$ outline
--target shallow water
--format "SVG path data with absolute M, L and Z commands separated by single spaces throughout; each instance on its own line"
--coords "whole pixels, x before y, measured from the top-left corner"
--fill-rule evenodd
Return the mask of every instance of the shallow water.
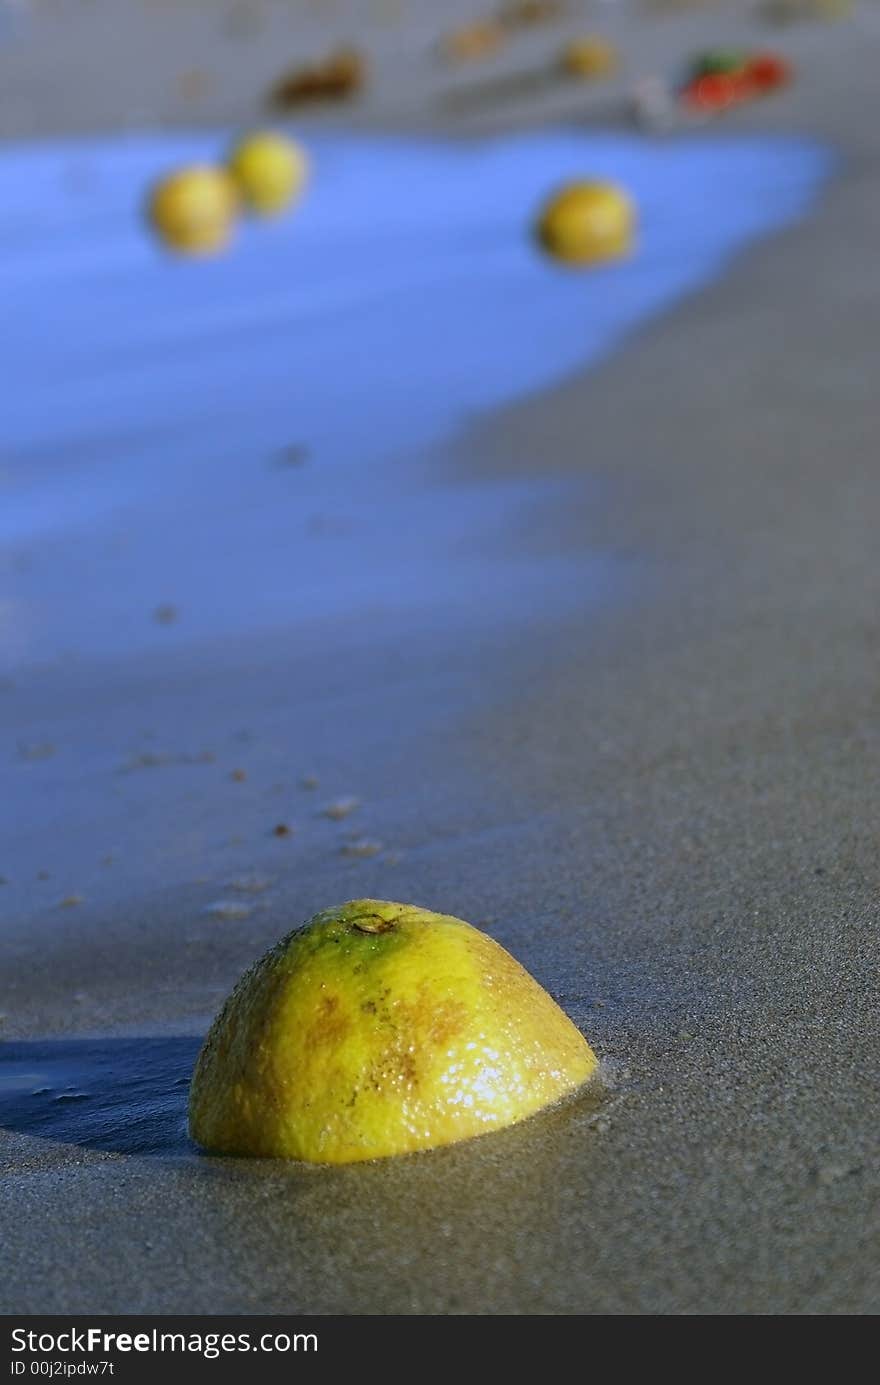
M 394 613 L 447 623 L 539 613 L 545 601 L 585 600 L 608 579 L 601 564 L 509 542 L 512 534 L 528 535 L 529 506 L 560 491 L 561 481 L 454 480 L 432 465 L 425 451 L 479 415 L 546 387 L 606 354 L 640 323 L 716 275 L 743 246 L 802 215 L 830 167 L 824 150 L 792 139 L 649 142 L 642 139 L 556 131 L 467 143 L 326 137 L 313 141 L 313 186 L 296 215 L 274 225 L 245 225 L 233 254 L 205 264 L 163 257 L 144 232 L 140 212 L 145 189 L 158 173 L 179 163 L 216 156 L 220 143 L 205 136 L 82 141 L 7 150 L 0 161 L 0 295 L 4 303 L 0 445 L 0 663 L 8 671 L 67 652 L 101 657 L 313 622 L 338 614 Z M 641 212 L 640 248 L 632 260 L 596 273 L 559 269 L 536 252 L 528 233 L 537 206 L 561 179 L 611 176 L 632 190 Z M 149 615 L 166 602 L 186 619 L 159 632 Z
M 188 1037 L 152 1037 L 147 1038 L 75 1039 L 4 1044 L 0 1066 L 0 1126 L 24 1134 L 105 1151 L 139 1155 L 193 1152 L 186 1133 L 186 1108 L 190 1076 L 201 1041 Z

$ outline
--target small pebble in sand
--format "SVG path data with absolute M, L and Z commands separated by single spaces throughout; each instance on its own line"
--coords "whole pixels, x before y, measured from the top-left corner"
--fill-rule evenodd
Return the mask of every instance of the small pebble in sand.
M 151 751 L 136 752 L 119 770 L 120 773 L 128 773 L 136 770 L 154 768 L 175 764 L 190 765 L 212 764 L 216 762 L 216 753 L 208 750 L 190 753 L 173 754 L 169 752 Z
M 340 855 L 352 858 L 369 858 L 375 856 L 383 850 L 383 843 L 365 838 L 358 838 L 343 845 L 340 849 Z
M 301 789 L 308 791 L 315 791 L 319 786 L 319 779 L 313 775 L 306 775 L 301 778 L 299 782 Z
M 79 906 L 83 901 L 82 895 L 72 894 L 63 898 L 60 902 L 59 907 L 68 908 Z
M 272 877 L 253 875 L 246 875 L 229 880 L 226 884 L 226 888 L 242 894 L 259 894 L 268 889 L 272 883 Z
M 294 830 L 291 825 L 284 823 L 278 823 L 273 829 L 273 835 L 278 838 L 286 838 L 292 835 Z
M 240 901 L 230 900 L 217 900 L 204 907 L 202 913 L 207 916 L 225 919 L 243 919 L 249 917 L 253 907 Z
M 55 745 L 50 742 L 20 742 L 18 744 L 18 755 L 20 759 L 30 762 L 45 760 L 55 755 L 56 751 Z
M 239 783 L 247 781 L 247 773 L 244 769 L 236 768 L 231 771 L 229 776 L 232 781 Z
M 177 621 L 179 613 L 177 607 L 170 603 L 162 603 L 155 608 L 153 614 L 153 618 L 158 624 L 167 625 L 173 624 Z
M 815 1172 L 816 1182 L 821 1186 L 830 1186 L 847 1178 L 858 1175 L 862 1170 L 862 1165 L 851 1162 L 833 1162 L 819 1167 Z
M 121 767 L 121 772 L 144 768 L 154 768 L 171 763 L 172 759 L 171 754 L 151 751 L 135 754 L 126 764 Z
M 321 815 L 333 821 L 343 821 L 360 807 L 360 801 L 354 797 L 347 797 L 335 801 L 325 806 L 321 811 Z
M 280 450 L 276 457 L 276 464 L 285 467 L 298 467 L 305 464 L 309 456 L 309 450 L 305 444 L 290 444 Z

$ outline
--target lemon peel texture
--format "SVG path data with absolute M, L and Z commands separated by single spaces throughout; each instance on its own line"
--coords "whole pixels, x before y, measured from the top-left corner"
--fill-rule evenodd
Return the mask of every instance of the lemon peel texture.
M 450 1144 L 517 1123 L 576 1089 L 597 1071 L 597 1059 L 579 1031 L 542 987 L 493 939 L 461 920 L 409 905 L 360 899 L 323 912 L 279 942 L 242 977 L 215 1020 L 198 1059 L 191 1088 L 190 1131 L 197 1143 L 215 1153 L 291 1158 L 330 1165 L 362 1161 Z

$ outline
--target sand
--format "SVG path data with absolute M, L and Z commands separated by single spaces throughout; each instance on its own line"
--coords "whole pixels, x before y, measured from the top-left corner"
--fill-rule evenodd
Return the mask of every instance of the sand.
M 71 1043 L 91 1034 L 109 1064 L 130 1075 L 134 1036 L 162 1092 L 180 1078 L 220 996 L 263 945 L 328 901 L 356 893 L 415 900 L 485 925 L 560 999 L 608 1065 L 608 1091 L 479 1142 L 410 1159 L 335 1171 L 194 1157 L 179 1134 L 150 1145 L 119 1130 L 78 1144 L 76 1119 L 59 1115 L 48 1136 L 5 1122 L 0 1134 L 0 1309 L 8 1312 L 850 1314 L 877 1311 L 877 910 L 878 568 L 870 353 L 877 333 L 876 234 L 875 7 L 850 24 L 785 31 L 803 77 L 789 95 L 731 118 L 729 129 L 803 132 L 832 142 L 841 157 L 838 175 L 806 222 L 745 254 L 723 279 L 644 331 L 603 366 L 476 425 L 433 459 L 450 477 L 506 480 L 541 468 L 566 479 L 566 504 L 534 515 L 528 546 L 602 555 L 615 578 L 581 609 L 550 605 L 516 629 L 409 632 L 351 629 L 342 621 L 291 649 L 259 636 L 234 652 L 186 646 L 95 672 L 87 660 L 29 670 L 0 690 L 9 760 L 49 742 L 66 753 L 28 761 L 12 833 L 2 935 L 4 1034 L 39 1071 L 77 1062 Z M 288 783 L 283 810 L 312 823 L 311 805 L 352 792 L 365 800 L 357 828 L 394 849 L 342 865 L 329 837 L 286 844 L 263 835 L 276 778 Z M 135 768 L 154 787 L 114 803 L 88 784 L 106 784 L 145 730 L 155 746 L 219 761 Z M 556 117 L 544 98 L 443 115 L 464 130 Z M 248 746 L 248 811 L 229 805 L 216 785 Z M 668 49 L 724 29 L 717 16 L 668 20 Z M 80 128 L 104 127 L 116 117 L 110 100 L 83 113 Z M 231 897 L 257 901 L 246 919 L 209 911 Z M 171 846 L 155 823 L 177 817 L 187 824 Z M 228 884 L 255 875 L 272 883 L 254 895 Z M 98 842 L 115 856 L 98 885 Z

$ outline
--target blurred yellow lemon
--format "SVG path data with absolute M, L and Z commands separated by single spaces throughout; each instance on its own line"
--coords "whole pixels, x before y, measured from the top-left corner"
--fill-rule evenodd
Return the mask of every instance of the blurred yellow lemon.
M 570 41 L 563 49 L 561 57 L 562 68 L 570 76 L 593 79 L 609 76 L 618 68 L 618 53 L 613 44 L 598 36 L 588 36 Z
M 198 165 L 181 169 L 167 176 L 156 184 L 150 198 L 148 212 L 151 223 L 166 245 L 178 252 L 192 254 L 211 254 L 226 248 L 232 236 L 238 204 L 238 199 L 234 183 L 224 169 Z
M 278 133 L 267 131 L 252 134 L 244 138 L 233 148 L 228 161 L 228 169 L 246 203 L 259 215 L 268 216 L 277 215 L 290 205 L 302 192 L 308 173 L 309 164 L 306 152 L 299 143 Z
M 494 940 L 461 920 L 404 904 L 361 899 L 320 913 L 301 929 L 288 935 L 245 974 L 216 1018 L 197 1061 L 190 1096 L 190 1131 L 199 1145 L 218 1153 L 295 1158 L 317 1163 L 344 1164 L 446 1145 L 516 1123 L 582 1085 L 597 1069 L 597 1059 L 578 1030 L 540 985 Z
M 445 35 L 440 41 L 441 51 L 448 60 L 454 62 L 467 62 L 481 60 L 494 54 L 502 45 L 505 39 L 505 31 L 502 23 L 495 19 L 490 18 L 485 20 L 467 24 Z
M 634 203 L 626 192 L 615 183 L 584 181 L 569 183 L 553 194 L 540 213 L 537 229 L 538 240 L 551 255 L 570 264 L 585 265 L 600 263 L 624 256 L 631 250 L 634 242 L 636 215 Z

